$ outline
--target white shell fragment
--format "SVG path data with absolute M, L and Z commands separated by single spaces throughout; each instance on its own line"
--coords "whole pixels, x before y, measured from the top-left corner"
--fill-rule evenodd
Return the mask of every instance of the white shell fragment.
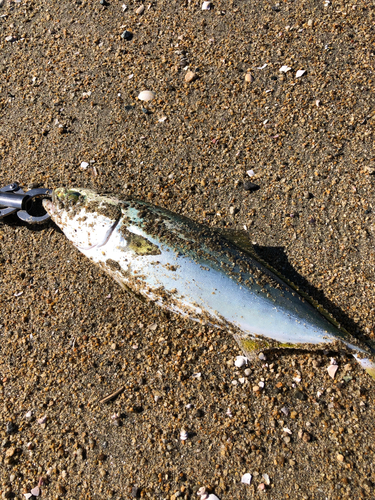
M 202 6 L 202 10 L 210 10 L 211 8 L 211 3 L 210 1 L 207 1 L 203 2 Z
M 291 435 L 292 433 L 292 432 L 289 428 L 285 427 L 283 429 L 284 432 Z
M 298 70 L 296 73 L 296 78 L 299 78 L 303 76 L 306 72 L 306 70 Z
M 255 175 L 255 172 L 253 170 L 249 170 L 246 172 L 249 177 L 251 177 Z
M 270 478 L 268 474 L 263 474 L 262 476 L 264 480 L 264 481 L 267 486 L 270 485 Z
M 248 360 L 245 356 L 237 356 L 234 363 L 236 367 L 240 368 L 246 364 L 247 364 Z
M 335 378 L 335 375 L 338 369 L 338 365 L 337 365 L 332 364 L 328 366 L 327 371 L 330 377 L 333 379 Z
M 261 70 L 266 68 L 268 65 L 266 62 L 265 65 L 264 63 L 261 67 L 257 67 L 257 69 Z
M 85 170 L 86 170 L 89 165 L 89 163 L 84 161 L 82 163 L 81 161 L 80 168 L 80 169 Z
M 30 493 L 31 491 L 31 493 L 34 497 L 38 497 L 40 494 L 40 489 L 37 485 L 35 488 L 31 489 Z
M 285 73 L 291 70 L 291 67 L 287 66 L 288 65 L 283 65 L 279 70 L 280 72 L 284 72 Z
M 180 432 L 180 440 L 183 441 L 187 440 L 188 438 L 188 434 L 185 429 L 182 429 Z
M 241 481 L 242 483 L 250 485 L 252 477 L 250 473 L 246 473 L 242 476 Z
M 136 12 L 137 15 L 139 15 L 143 13 L 145 9 L 144 5 L 142 4 L 141 6 L 137 8 L 135 12 Z
M 142 101 L 150 101 L 154 99 L 155 97 L 155 93 L 151 91 L 149 91 L 145 90 L 147 91 L 143 91 L 138 95 L 138 99 Z

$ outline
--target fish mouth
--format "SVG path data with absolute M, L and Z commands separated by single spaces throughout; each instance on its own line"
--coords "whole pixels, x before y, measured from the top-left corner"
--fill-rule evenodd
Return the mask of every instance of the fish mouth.
M 65 233 L 64 227 L 67 224 L 62 220 L 61 215 L 64 211 L 72 207 L 68 206 L 73 201 L 73 206 L 77 200 L 68 200 L 64 200 L 65 191 L 62 191 L 63 196 L 58 196 L 54 191 L 52 201 L 49 199 L 44 199 L 42 202 L 44 208 L 54 221 L 63 231 Z M 110 238 L 120 221 L 121 217 L 121 211 L 117 217 L 105 232 L 102 238 L 97 243 L 89 245 L 79 245 L 75 243 L 75 246 L 81 251 L 88 251 L 93 249 L 102 247 L 107 244 Z M 73 196 L 81 194 L 73 192 Z M 77 233 L 80 229 L 75 229 L 74 232 Z

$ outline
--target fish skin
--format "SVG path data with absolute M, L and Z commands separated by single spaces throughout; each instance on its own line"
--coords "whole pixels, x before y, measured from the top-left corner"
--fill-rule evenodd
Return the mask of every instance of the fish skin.
M 114 197 L 102 196 L 88 189 L 76 188 L 59 188 L 54 191 L 52 201 L 43 200 L 44 207 L 71 242 L 84 254 L 108 273 L 125 289 L 142 299 L 147 299 L 178 314 L 231 331 L 246 355 L 250 357 L 261 350 L 273 348 L 329 349 L 350 352 L 370 375 L 375 380 L 375 365 L 370 348 L 330 322 L 315 308 L 255 258 L 226 239 L 221 234 L 184 217 L 139 200 L 129 200 L 121 201 Z

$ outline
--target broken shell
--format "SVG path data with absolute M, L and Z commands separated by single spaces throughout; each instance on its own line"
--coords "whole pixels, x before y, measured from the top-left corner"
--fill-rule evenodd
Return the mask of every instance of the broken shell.
M 303 76 L 306 72 L 306 70 L 298 70 L 296 73 L 296 78 L 299 78 Z
M 270 479 L 268 474 L 263 474 L 262 476 L 266 485 L 270 485 Z
M 252 477 L 251 474 L 247 473 L 246 473 L 242 476 L 241 481 L 242 483 L 250 485 Z
M 151 91 L 149 91 L 145 90 L 147 91 L 143 91 L 138 95 L 138 99 L 142 101 L 150 101 L 154 99 L 155 97 L 155 93 Z
M 144 5 L 142 4 L 141 6 L 137 8 L 135 12 L 139 15 L 143 13 L 145 9 Z
M 280 72 L 284 72 L 285 73 L 291 70 L 291 67 L 287 66 L 288 65 L 283 65 L 279 70 Z
M 211 2 L 207 1 L 203 2 L 202 6 L 202 10 L 210 10 L 211 8 Z
M 180 432 L 180 440 L 183 441 L 187 440 L 188 438 L 188 432 L 187 434 L 186 430 L 182 429 Z
M 336 365 L 330 364 L 327 369 L 329 375 L 333 380 L 338 369 L 338 365 Z

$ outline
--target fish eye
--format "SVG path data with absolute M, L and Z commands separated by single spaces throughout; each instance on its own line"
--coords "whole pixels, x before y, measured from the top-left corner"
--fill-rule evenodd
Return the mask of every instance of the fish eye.
M 67 194 L 66 200 L 72 204 L 73 204 L 77 203 L 80 199 L 81 195 L 79 192 L 72 191 Z

